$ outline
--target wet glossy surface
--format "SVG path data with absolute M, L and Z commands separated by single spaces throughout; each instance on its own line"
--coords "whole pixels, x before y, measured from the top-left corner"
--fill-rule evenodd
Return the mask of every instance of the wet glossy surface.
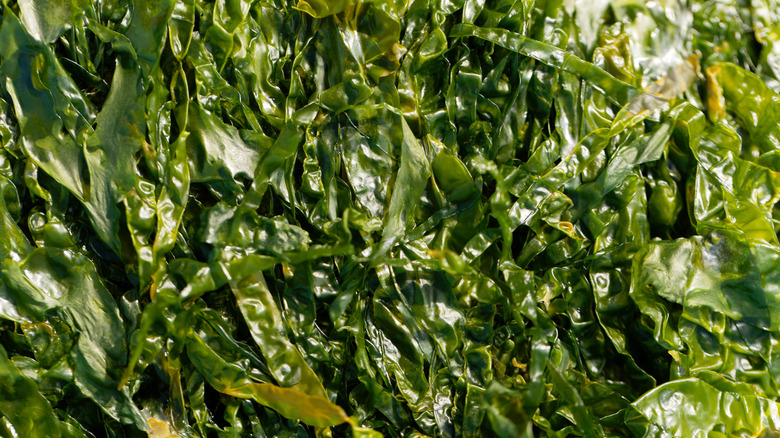
M 505 0 L 480 1 L 172 0 L 154 1 L 4 0 L 0 13 L 0 436 L 37 437 L 138 436 L 431 437 L 764 436 L 779 430 L 780 224 L 780 7 L 777 0 L 664 2 Z

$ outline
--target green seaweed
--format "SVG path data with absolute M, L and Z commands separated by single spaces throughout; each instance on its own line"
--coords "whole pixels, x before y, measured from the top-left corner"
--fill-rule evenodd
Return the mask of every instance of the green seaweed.
M 773 436 L 780 431 L 780 206 L 780 4 L 777 0 L 657 2 L 527 0 L 359 1 L 297 0 L 2 0 L 0 15 L 0 436 L 18 437 L 252 436 L 256 437 Z

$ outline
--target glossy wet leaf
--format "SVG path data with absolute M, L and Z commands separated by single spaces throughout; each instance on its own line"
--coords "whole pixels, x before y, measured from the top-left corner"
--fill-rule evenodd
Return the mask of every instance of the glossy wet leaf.
M 6 351 L 0 347 L 0 361 L 1 365 L 0 380 L 2 387 L 2 400 L 0 400 L 0 411 L 16 433 L 26 436 L 35 437 L 51 436 L 66 437 L 82 437 L 86 436 L 80 428 L 58 419 L 49 403 L 41 394 L 40 390 L 34 381 L 22 373 L 9 358 Z
M 629 425 L 636 434 L 656 434 L 662 431 L 678 435 L 693 436 L 708 436 L 717 433 L 727 436 L 742 433 L 757 435 L 777 429 L 780 425 L 780 415 L 777 402 L 752 394 L 748 388 L 745 393 L 728 387 L 720 388 L 703 379 L 692 378 L 679 380 L 662 385 L 647 393 L 632 405 L 640 415 L 631 419 Z M 645 422 L 650 418 L 653 422 Z
M 780 5 L 776 0 L 663 2 L 471 1 L 177 0 L 4 0 L 0 9 L 0 387 L 0 436 L 355 436 L 360 437 L 767 436 L 778 431 L 780 304 L 780 130 Z

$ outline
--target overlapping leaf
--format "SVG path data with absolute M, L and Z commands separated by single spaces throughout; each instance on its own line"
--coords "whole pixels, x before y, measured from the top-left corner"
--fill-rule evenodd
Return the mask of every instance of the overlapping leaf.
M 776 0 L 687 2 L 442 1 L 200 0 L 159 1 L 125 0 L 3 0 L 0 14 L 0 436 L 441 436 L 768 436 L 779 429 L 780 361 L 776 347 L 780 334 L 780 159 L 780 5 Z

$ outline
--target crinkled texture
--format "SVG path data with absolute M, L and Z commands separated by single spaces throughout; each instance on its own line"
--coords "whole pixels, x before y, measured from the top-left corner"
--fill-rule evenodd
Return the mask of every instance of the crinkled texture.
M 2 0 L 0 18 L 0 436 L 351 436 L 355 437 L 768 436 L 780 429 L 780 245 L 780 4 L 777 0 L 661 2 L 505 0 L 402 1 L 304 0 Z

